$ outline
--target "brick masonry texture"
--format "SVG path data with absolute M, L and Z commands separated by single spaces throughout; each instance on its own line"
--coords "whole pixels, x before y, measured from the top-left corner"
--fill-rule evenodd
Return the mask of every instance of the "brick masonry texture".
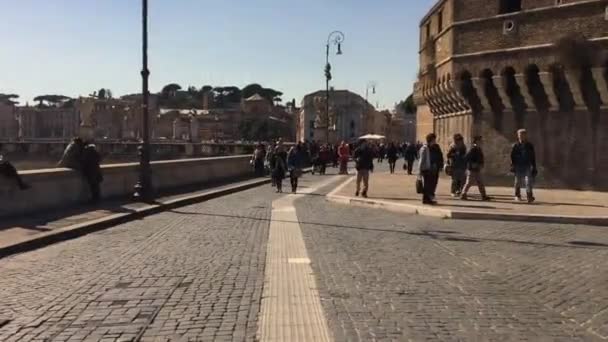
M 420 139 L 432 131 L 438 134 L 438 141 L 445 151 L 454 133 L 462 133 L 469 144 L 474 135 L 483 135 L 488 143 L 485 152 L 488 165 L 486 172 L 493 175 L 503 175 L 509 170 L 509 147 L 516 140 L 515 131 L 520 128 L 527 128 L 536 147 L 542 175 L 558 186 L 579 189 L 608 190 L 608 176 L 598 170 L 608 168 L 608 159 L 600 151 L 608 149 L 608 99 L 608 45 L 606 13 L 607 1 L 562 1 L 559 7 L 554 0 L 522 0 L 522 11 L 499 15 L 499 0 L 439 0 L 420 24 L 420 72 L 414 95 L 420 110 L 416 136 Z M 563 55 L 554 45 L 562 38 L 574 35 L 586 39 L 587 49 L 592 57 L 585 67 L 582 61 L 577 67 L 565 62 Z M 504 32 L 504 26 L 508 20 L 515 24 L 512 32 Z M 549 94 L 558 105 L 549 106 L 544 105 Z M 592 75 L 591 67 L 595 69 L 595 75 L 583 78 L 582 74 Z M 439 23 L 440 12 L 442 20 L 441 31 Z M 511 70 L 516 76 L 506 76 Z M 497 89 L 504 89 L 502 95 Z

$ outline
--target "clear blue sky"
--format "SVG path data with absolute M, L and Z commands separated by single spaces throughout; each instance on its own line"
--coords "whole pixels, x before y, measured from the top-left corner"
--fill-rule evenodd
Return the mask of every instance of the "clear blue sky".
M 348 89 L 364 95 L 367 82 L 371 80 L 378 82 L 377 94 L 369 101 L 382 107 L 390 107 L 411 92 L 417 69 L 418 21 L 436 0 L 150 0 L 150 47 L 151 91 L 158 91 L 163 85 L 173 82 L 183 85 L 235 85 L 241 87 L 254 82 L 283 91 L 285 101 L 295 97 L 299 102 L 303 95 L 324 87 L 324 46 L 329 32 L 338 29 L 345 33 L 344 56 L 331 56 L 334 78 L 332 85 L 338 89 Z M 140 0 L 0 0 L 3 15 L 0 21 L 0 32 L 4 32 L 0 57 L 0 92 L 14 92 L 20 94 L 24 102 L 40 94 L 54 93 L 72 96 L 84 95 L 102 87 L 110 88 L 116 96 L 140 91 L 141 40 L 140 17 Z

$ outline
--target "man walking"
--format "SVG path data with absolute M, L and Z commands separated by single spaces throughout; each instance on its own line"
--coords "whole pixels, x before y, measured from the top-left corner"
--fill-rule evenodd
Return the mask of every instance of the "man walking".
M 407 173 L 408 175 L 412 175 L 412 173 L 414 162 L 417 157 L 418 153 L 417 145 L 413 143 L 409 143 L 405 149 L 405 157 L 404 155 Z
M 355 196 L 363 195 L 361 197 L 367 198 L 369 183 L 370 172 L 373 172 L 374 165 L 373 164 L 374 154 L 371 148 L 364 139 L 362 140 L 360 145 L 355 151 L 354 156 L 356 164 L 357 175 L 356 184 L 356 191 Z M 361 193 L 361 182 L 363 182 L 363 188 Z
M 419 175 L 421 175 L 423 179 L 423 198 L 422 200 L 423 204 L 429 204 L 433 205 L 437 203 L 435 200 L 435 192 L 438 184 L 439 172 L 443 167 L 443 155 L 439 146 L 436 142 L 436 136 L 433 132 L 426 136 L 426 143 L 421 148 L 419 153 L 420 157 L 419 168 Z
M 453 138 L 453 144 L 451 145 L 447 155 L 447 162 L 446 173 L 450 173 L 452 179 L 451 188 L 451 194 L 453 198 L 461 195 L 467 176 L 466 174 L 467 170 L 466 156 L 467 152 L 467 148 L 464 142 L 464 137 L 460 134 L 455 134 Z
M 538 173 L 537 169 L 535 151 L 533 144 L 528 141 L 527 136 L 527 131 L 524 129 L 517 130 L 518 142 L 513 145 L 511 156 L 511 170 L 515 176 L 515 201 L 522 201 L 521 192 L 521 187 L 525 185 L 527 196 L 527 202 L 532 204 L 535 200 L 533 192 L 534 181 Z
M 465 158 L 466 162 L 466 182 L 463 189 L 461 197 L 462 200 L 468 200 L 468 191 L 474 183 L 478 186 L 482 199 L 482 201 L 486 201 L 490 200 L 486 193 L 485 186 L 481 172 L 484 165 L 484 158 L 483 151 L 481 147 L 482 139 L 481 135 L 473 138 L 473 145 L 468 153 L 467 153 Z

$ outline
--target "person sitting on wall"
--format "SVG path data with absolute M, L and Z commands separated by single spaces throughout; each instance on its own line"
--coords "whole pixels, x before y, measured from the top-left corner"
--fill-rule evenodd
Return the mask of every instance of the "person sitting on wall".
M 82 139 L 78 137 L 75 137 L 66 148 L 61 159 L 58 164 L 58 167 L 68 168 L 76 170 L 80 169 L 82 165 L 82 155 L 84 151 L 85 145 Z
M 30 186 L 24 182 L 13 165 L 0 154 L 0 176 L 10 179 L 15 181 L 20 190 L 26 190 L 30 188 Z

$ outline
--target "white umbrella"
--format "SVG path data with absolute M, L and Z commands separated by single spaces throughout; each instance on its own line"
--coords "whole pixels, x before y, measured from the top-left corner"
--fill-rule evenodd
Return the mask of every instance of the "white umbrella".
M 385 136 L 374 134 L 369 134 L 359 137 L 359 140 L 380 140 L 385 139 Z

